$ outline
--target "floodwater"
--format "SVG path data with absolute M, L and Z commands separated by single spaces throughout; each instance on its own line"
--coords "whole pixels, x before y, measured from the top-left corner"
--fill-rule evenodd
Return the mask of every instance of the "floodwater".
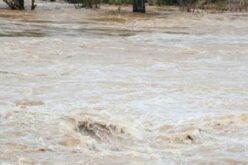
M 145 164 L 149 165 L 182 164 L 248 164 L 248 13 L 184 13 L 176 10 L 148 7 L 148 14 L 131 14 L 131 7 L 123 7 L 121 13 L 116 12 L 118 7 L 104 6 L 98 10 L 81 9 L 77 11 L 72 4 L 61 3 L 39 2 L 36 11 L 10 11 L 1 1 L 0 18 L 0 164 L 52 164 L 56 165 L 87 164 L 110 165 Z

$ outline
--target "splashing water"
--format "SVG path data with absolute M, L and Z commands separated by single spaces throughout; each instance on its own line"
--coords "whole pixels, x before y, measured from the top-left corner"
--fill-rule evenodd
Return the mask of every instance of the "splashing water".
M 144 15 L 131 13 L 131 8 L 125 7 L 122 12 L 118 14 L 114 12 L 114 7 L 104 6 L 99 10 L 75 10 L 73 5 L 62 3 L 39 2 L 36 11 L 13 11 L 5 9 L 0 9 L 0 142 L 0 164 L 157 164 L 247 164 L 248 150 L 247 146 L 248 126 L 248 13 L 198 14 L 167 10 L 158 11 L 156 7 L 148 7 L 148 14 Z M 4 8 L 4 4 L 0 3 L 0 7 Z

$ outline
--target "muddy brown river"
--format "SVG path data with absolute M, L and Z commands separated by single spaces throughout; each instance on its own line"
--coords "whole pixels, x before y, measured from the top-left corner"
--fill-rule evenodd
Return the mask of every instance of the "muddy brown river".
M 76 164 L 101 165 L 150 165 L 183 164 L 187 165 L 212 164 L 243 165 L 248 164 L 248 13 L 185 13 L 172 8 L 165 8 L 147 7 L 148 14 L 133 14 L 130 7 L 122 7 L 121 13 L 117 13 L 118 6 L 103 6 L 98 10 L 81 9 L 76 11 L 73 5 L 60 2 L 53 3 L 37 1 L 38 6 L 35 11 L 10 11 L 2 1 L 0 5 L 0 165 L 7 165 L 17 164 L 72 165 Z

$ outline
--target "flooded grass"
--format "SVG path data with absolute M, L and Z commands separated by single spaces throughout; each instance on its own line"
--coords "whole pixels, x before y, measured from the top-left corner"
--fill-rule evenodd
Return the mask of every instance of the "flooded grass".
M 7 32 L 1 33 L 0 31 L 0 37 L 43 37 L 47 36 L 46 33 L 41 32 L 37 31 L 25 31 L 17 32 L 9 31 L 11 32 Z
M 98 35 L 113 36 L 133 36 L 138 33 L 142 31 L 134 31 L 122 29 L 118 29 L 104 28 L 91 29 L 85 28 L 81 28 L 83 29 L 78 29 L 82 32 L 87 34 Z
M 125 23 L 126 21 L 126 19 L 122 18 L 113 17 L 109 18 L 104 17 L 102 18 L 92 18 L 91 20 L 98 21 L 102 22 L 100 21 L 106 22 L 104 21 L 110 22 Z

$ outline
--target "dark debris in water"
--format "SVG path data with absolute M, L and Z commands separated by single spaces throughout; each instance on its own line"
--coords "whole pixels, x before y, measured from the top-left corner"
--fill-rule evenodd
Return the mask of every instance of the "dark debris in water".
M 128 135 L 125 130 L 125 129 L 112 124 L 104 123 L 104 122 L 88 120 L 86 120 L 78 122 L 77 129 L 80 133 L 84 135 L 89 136 L 98 141 L 105 142 L 109 142 L 113 140 L 114 138 L 116 139 L 121 138 L 124 136 Z

